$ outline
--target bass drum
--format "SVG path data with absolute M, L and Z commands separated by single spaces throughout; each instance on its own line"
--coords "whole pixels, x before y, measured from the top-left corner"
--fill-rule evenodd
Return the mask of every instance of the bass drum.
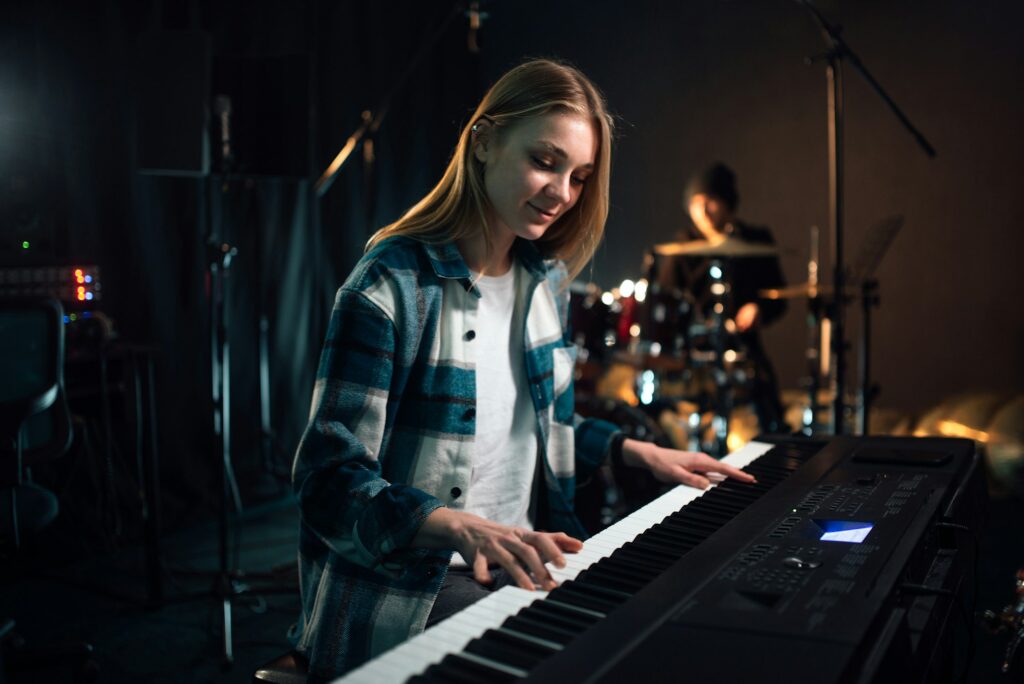
M 694 308 L 692 303 L 683 293 L 652 286 L 645 290 L 642 296 L 638 293 L 634 294 L 629 333 L 632 337 L 630 347 L 632 351 L 647 354 L 679 357 L 683 355 L 689 345 L 688 331 L 692 322 Z
M 575 281 L 570 285 L 569 320 L 573 341 L 580 350 L 579 361 L 584 362 L 588 361 L 601 362 L 610 351 L 619 346 L 618 326 L 622 311 L 622 304 L 617 299 L 607 303 L 603 298 L 601 289 L 595 284 Z

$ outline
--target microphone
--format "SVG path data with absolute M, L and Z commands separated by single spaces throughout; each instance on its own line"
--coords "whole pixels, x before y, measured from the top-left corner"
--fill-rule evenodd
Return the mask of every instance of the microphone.
M 216 95 L 214 102 L 214 112 L 219 120 L 220 130 L 221 154 L 222 162 L 226 165 L 232 156 L 231 145 L 230 122 L 230 118 L 232 111 L 231 98 L 226 95 Z
M 480 2 L 474 1 L 469 3 L 468 8 L 465 14 L 469 22 L 469 27 L 467 35 L 467 48 L 470 53 L 475 54 L 479 54 L 478 32 L 481 27 L 483 21 L 488 18 L 488 13 L 480 11 Z

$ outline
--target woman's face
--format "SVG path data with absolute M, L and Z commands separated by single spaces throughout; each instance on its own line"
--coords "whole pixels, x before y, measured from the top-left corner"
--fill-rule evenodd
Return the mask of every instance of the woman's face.
M 597 150 L 597 135 L 593 123 L 581 115 L 562 113 L 553 113 L 518 122 L 499 134 L 493 128 L 474 148 L 475 157 L 484 163 L 484 185 L 492 207 L 491 223 L 496 236 L 519 237 L 533 241 L 543 236 L 547 229 L 576 204 L 594 167 Z

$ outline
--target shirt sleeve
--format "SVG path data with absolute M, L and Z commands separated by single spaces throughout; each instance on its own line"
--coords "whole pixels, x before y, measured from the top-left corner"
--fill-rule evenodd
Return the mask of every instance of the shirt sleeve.
M 293 469 L 293 485 L 298 501 L 302 523 L 335 553 L 352 562 L 391 573 L 401 567 L 402 551 L 408 548 L 426 517 L 443 503 L 421 490 L 403 484 L 391 484 L 382 477 L 382 463 L 396 407 L 391 399 L 397 337 L 395 323 L 361 292 L 344 288 L 338 291 L 321 357 L 311 407 L 310 419 L 299 444 Z
M 583 418 L 576 414 L 575 419 L 576 476 L 578 481 L 586 481 L 605 461 L 609 455 L 613 437 L 621 431 L 620 427 L 608 421 L 595 418 Z

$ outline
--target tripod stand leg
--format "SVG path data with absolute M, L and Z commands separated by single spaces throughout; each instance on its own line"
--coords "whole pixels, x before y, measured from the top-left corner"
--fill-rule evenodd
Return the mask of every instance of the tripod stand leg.
M 224 596 L 222 600 L 222 666 L 229 669 L 234 663 L 233 648 L 232 623 L 232 605 L 230 596 Z

